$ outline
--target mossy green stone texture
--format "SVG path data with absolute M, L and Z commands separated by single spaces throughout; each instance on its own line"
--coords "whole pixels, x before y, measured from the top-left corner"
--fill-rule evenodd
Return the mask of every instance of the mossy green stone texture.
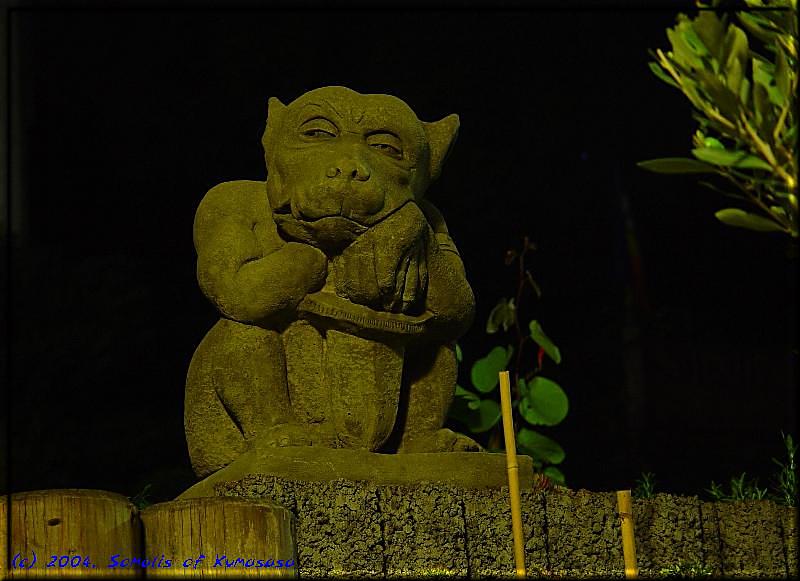
M 184 417 L 189 453 L 196 475 L 207 478 L 257 450 L 259 468 L 275 475 L 275 462 L 261 461 L 273 451 L 281 461 L 294 453 L 305 458 L 305 448 L 405 454 L 483 452 L 473 439 L 442 427 L 454 394 L 457 368 L 453 346 L 474 319 L 474 298 L 460 257 L 441 214 L 426 197 L 429 186 L 438 176 L 460 128 L 455 114 L 434 122 L 422 122 L 404 101 L 389 95 L 361 94 L 344 87 L 325 87 L 308 92 L 287 105 L 270 98 L 262 143 L 267 171 L 266 182 L 241 180 L 222 183 L 210 189 L 197 207 L 193 231 L 199 287 L 221 316 L 196 349 L 187 374 Z M 356 480 L 363 466 L 353 466 L 353 474 L 339 466 L 335 476 Z M 368 455 L 358 461 L 369 463 L 378 457 Z M 450 461 L 445 462 L 454 471 L 464 470 Z
M 436 572 L 451 576 L 474 578 L 513 577 L 515 573 L 508 488 L 471 489 L 444 483 L 421 483 L 405 486 L 334 480 L 322 483 L 252 475 L 215 485 L 216 495 L 266 499 L 281 503 L 295 513 L 299 572 L 301 577 L 338 577 L 365 576 L 377 578 L 421 577 Z M 786 521 L 796 524 L 796 510 L 767 501 L 707 503 L 696 498 L 659 494 L 653 498 L 632 500 L 639 578 L 657 578 L 663 568 L 692 564 L 711 566 L 715 577 L 785 578 L 798 576 L 787 555 L 797 550 L 790 537 L 780 535 L 788 530 Z M 559 489 L 539 492 L 527 487 L 521 494 L 526 569 L 529 578 L 624 578 L 621 531 L 614 492 Z M 722 537 L 707 532 L 722 531 Z

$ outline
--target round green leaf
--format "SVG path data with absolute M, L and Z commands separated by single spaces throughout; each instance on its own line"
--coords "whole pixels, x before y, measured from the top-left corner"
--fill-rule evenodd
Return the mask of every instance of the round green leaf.
M 477 409 L 480 405 L 481 400 L 479 396 L 457 384 L 455 391 L 455 396 L 459 398 L 463 398 L 467 403 L 467 407 L 472 410 Z
M 491 350 L 489 354 L 485 357 L 477 360 L 473 365 L 471 371 L 471 380 L 474 387 L 479 391 L 483 393 L 487 393 L 493 390 L 497 385 L 499 381 L 499 372 L 504 370 L 510 357 L 509 351 L 501 346 L 497 346 Z
M 527 384 L 524 378 L 520 377 L 518 381 L 518 390 L 521 398 L 525 398 L 528 394 L 529 389 Z
M 469 408 L 467 398 L 455 397 L 452 402 L 448 412 L 448 418 L 456 420 L 462 423 L 469 428 L 475 420 L 475 412 Z
M 551 464 L 559 464 L 565 459 L 565 453 L 562 447 L 558 443 L 547 437 L 527 428 L 521 428 L 517 436 L 517 440 L 522 450 L 536 460 L 544 461 Z
M 560 351 L 546 335 L 538 321 L 532 320 L 529 325 L 530 333 L 532 338 L 539 346 L 543 348 L 545 352 L 556 364 L 560 364 L 561 360 Z
M 527 396 L 521 400 L 519 406 L 520 412 L 524 419 L 534 425 L 555 425 L 561 422 L 566 417 L 569 408 L 568 397 L 561 387 L 556 383 L 538 375 L 530 383 Z
M 487 431 L 497 424 L 501 417 L 501 410 L 500 406 L 496 401 L 489 399 L 481 400 L 480 407 L 474 413 L 476 414 L 474 422 L 470 426 L 470 430 L 474 433 L 479 433 Z
M 637 166 L 650 171 L 658 173 L 677 174 L 708 173 L 718 173 L 714 167 L 696 160 L 687 158 L 660 158 L 636 163 Z
M 566 486 L 566 482 L 564 474 L 556 467 L 551 466 L 544 469 L 543 474 L 552 481 L 562 486 Z
M 477 433 L 484 432 L 492 428 L 499 420 L 501 416 L 501 412 L 499 404 L 493 400 L 477 400 L 477 406 L 474 405 L 475 401 L 462 397 L 458 397 L 454 399 L 448 412 L 448 417 L 464 424 L 470 432 Z

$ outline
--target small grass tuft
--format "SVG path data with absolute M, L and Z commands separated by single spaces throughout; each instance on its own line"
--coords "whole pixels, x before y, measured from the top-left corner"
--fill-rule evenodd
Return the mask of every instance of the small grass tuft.
M 693 563 L 686 563 L 682 562 L 675 565 L 661 569 L 658 574 L 660 577 L 667 578 L 688 578 L 707 577 L 712 574 L 711 566 L 695 562 Z
M 652 498 L 655 493 L 655 483 L 656 481 L 652 472 L 642 472 L 641 478 L 636 480 L 636 485 L 632 493 L 632 497 L 641 499 L 648 498 Z

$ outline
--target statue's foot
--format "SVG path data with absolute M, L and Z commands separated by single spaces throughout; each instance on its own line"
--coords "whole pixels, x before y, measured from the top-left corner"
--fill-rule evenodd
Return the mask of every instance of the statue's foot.
M 337 447 L 337 439 L 335 433 L 316 424 L 300 424 L 288 423 L 273 426 L 267 430 L 257 439 L 256 447 L 281 447 L 304 446 L 316 446 Z
M 398 449 L 398 453 L 419 453 L 442 452 L 481 452 L 485 451 L 482 446 L 469 437 L 446 428 L 443 428 L 438 430 L 408 437 L 404 437 Z

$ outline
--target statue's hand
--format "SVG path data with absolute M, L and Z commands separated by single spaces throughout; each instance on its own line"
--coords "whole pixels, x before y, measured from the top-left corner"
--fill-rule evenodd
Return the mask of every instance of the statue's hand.
M 366 305 L 377 310 L 393 312 L 409 312 L 424 296 L 428 278 L 426 257 L 427 247 L 432 236 L 427 220 L 417 205 L 411 201 L 360 236 L 338 256 L 334 258 L 333 265 L 336 293 L 356 303 Z
M 304 243 L 288 242 L 281 250 L 285 264 L 290 264 L 300 266 L 304 275 L 299 282 L 306 294 L 320 290 L 323 286 L 327 275 L 327 259 L 324 253 L 318 249 Z

